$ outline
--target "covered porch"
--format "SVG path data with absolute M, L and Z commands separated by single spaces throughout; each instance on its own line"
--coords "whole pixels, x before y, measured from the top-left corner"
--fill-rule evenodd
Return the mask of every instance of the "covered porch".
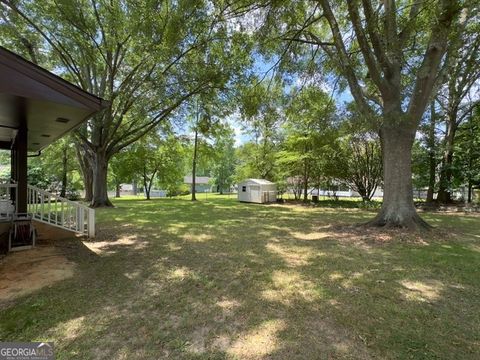
M 83 90 L 38 66 L 5 49 L 0 46 L 0 149 L 11 151 L 11 178 L 9 182 L 0 184 L 0 220 L 2 227 L 8 229 L 10 238 L 9 249 L 34 245 L 34 237 L 25 244 L 25 228 L 17 227 L 17 223 L 27 224 L 36 221 L 94 237 L 94 211 L 86 206 L 60 197 L 29 185 L 27 173 L 28 158 L 32 156 L 40 156 L 43 149 L 80 125 L 94 114 L 106 106 L 107 102 Z M 14 239 L 12 240 L 12 231 L 14 231 Z

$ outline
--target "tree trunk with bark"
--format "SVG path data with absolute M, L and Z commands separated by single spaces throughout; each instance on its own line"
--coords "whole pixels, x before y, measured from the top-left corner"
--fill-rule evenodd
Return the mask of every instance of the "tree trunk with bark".
M 85 194 L 84 201 L 91 202 L 93 198 L 93 173 L 91 163 L 89 159 L 88 153 L 84 152 L 80 144 L 76 143 L 75 145 L 77 158 L 80 165 L 83 181 Z
M 145 169 L 144 168 L 143 181 L 143 185 L 145 193 L 146 199 L 146 200 L 150 200 L 150 189 L 148 185 L 147 177 Z
M 440 173 L 439 191 L 438 192 L 437 200 L 442 203 L 448 203 L 452 201 L 451 192 L 452 167 L 453 163 L 455 137 L 457 128 L 457 113 L 455 110 L 451 110 L 447 116 L 447 130 L 445 136 L 445 148 L 442 161 L 442 165 Z
M 366 224 L 375 226 L 409 228 L 413 229 L 420 228 L 429 228 L 429 226 L 417 213 L 414 205 L 413 198 L 412 174 L 411 169 L 412 146 L 415 138 L 415 128 L 409 128 L 400 122 L 396 124 L 390 121 L 384 123 L 380 130 L 380 134 L 383 156 L 384 190 L 383 203 L 380 211 L 374 219 Z
M 304 161 L 304 167 L 303 186 L 303 200 L 304 202 L 308 202 L 308 161 L 306 158 Z
M 151 190 L 155 176 L 158 170 L 157 168 L 154 170 L 150 177 L 148 176 L 146 172 L 146 167 L 144 170 L 144 184 L 147 201 L 151 199 Z
M 145 193 L 146 199 L 146 200 L 150 200 L 151 182 L 150 182 L 148 177 L 147 170 L 146 166 L 144 164 L 143 172 L 143 176 L 142 174 L 143 180 L 143 185 Z
M 119 183 L 116 183 L 115 186 L 115 196 L 116 198 L 120 198 L 121 196 L 121 192 L 120 194 L 121 188 L 121 187 Z
M 92 167 L 93 173 L 93 197 L 90 206 L 94 208 L 99 207 L 111 207 L 113 206 L 108 197 L 107 179 L 108 163 L 108 159 L 105 151 L 97 151 L 94 155 Z
M 363 191 L 363 193 L 360 193 L 360 194 L 362 198 L 362 202 L 369 202 L 371 199 L 371 197 L 367 195 L 366 191 Z
M 84 199 L 85 202 L 91 202 L 93 198 L 93 173 L 91 169 L 87 169 L 82 172 L 85 192 Z
M 434 195 L 435 181 L 436 172 L 435 141 L 435 126 L 436 120 L 435 105 L 432 100 L 430 107 L 430 121 L 428 131 L 428 148 L 429 170 L 429 174 L 428 187 L 426 201 L 430 203 L 433 202 Z
M 471 181 L 470 179 L 468 182 L 468 188 L 467 201 L 469 204 L 472 203 L 473 186 L 472 182 Z

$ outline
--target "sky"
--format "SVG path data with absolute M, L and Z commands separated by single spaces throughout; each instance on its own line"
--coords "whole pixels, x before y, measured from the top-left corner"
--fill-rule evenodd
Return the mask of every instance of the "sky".
M 252 137 L 245 128 L 246 126 L 244 122 L 242 122 L 241 115 L 238 110 L 228 116 L 225 120 L 232 128 L 234 132 L 235 146 L 238 147 L 253 139 Z M 268 81 L 274 73 L 272 68 L 277 60 L 278 59 L 274 58 L 267 60 L 257 53 L 254 57 L 253 73 L 264 81 Z M 348 88 L 342 92 L 338 92 L 338 88 L 334 90 L 333 81 L 332 79 L 332 83 L 325 81 L 321 81 L 319 86 L 330 95 L 335 90 L 334 98 L 337 104 L 341 106 L 345 103 L 354 100 Z M 186 126 L 177 130 L 181 134 L 188 134 L 192 139 L 194 135 Z M 292 80 L 292 86 L 298 87 L 302 84 L 303 80 L 298 77 L 294 77 Z M 312 79 L 312 81 L 308 81 L 302 85 L 308 85 L 313 82 L 318 83 L 318 79 Z
M 233 129 L 235 136 L 235 146 L 239 146 L 253 139 L 248 133 L 244 131 L 244 126 L 242 123 L 240 114 L 237 111 L 226 119 Z M 268 61 L 260 55 L 255 55 L 254 60 L 253 71 L 260 79 L 264 78 L 264 81 L 268 81 L 274 73 L 272 68 L 277 60 L 276 58 L 271 59 Z M 335 89 L 334 97 L 337 104 L 342 105 L 353 100 L 353 98 L 348 88 L 340 93 L 333 85 L 323 80 L 319 86 L 330 95 Z M 302 86 L 302 80 L 298 77 L 293 79 L 293 86 Z

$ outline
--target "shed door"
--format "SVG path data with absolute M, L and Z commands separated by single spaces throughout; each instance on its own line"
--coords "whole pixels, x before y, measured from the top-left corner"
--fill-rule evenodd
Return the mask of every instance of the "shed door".
M 250 187 L 250 191 L 251 201 L 257 202 L 261 202 L 260 186 L 255 185 L 251 185 Z

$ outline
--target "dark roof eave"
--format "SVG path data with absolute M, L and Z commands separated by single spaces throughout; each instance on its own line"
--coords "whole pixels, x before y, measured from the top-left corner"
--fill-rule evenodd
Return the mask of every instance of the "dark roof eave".
M 0 46 L 0 61 L 4 62 L 9 67 L 31 78 L 74 100 L 95 112 L 99 111 L 105 107 L 109 106 L 110 102 L 103 99 L 88 92 L 41 67 L 4 48 Z

